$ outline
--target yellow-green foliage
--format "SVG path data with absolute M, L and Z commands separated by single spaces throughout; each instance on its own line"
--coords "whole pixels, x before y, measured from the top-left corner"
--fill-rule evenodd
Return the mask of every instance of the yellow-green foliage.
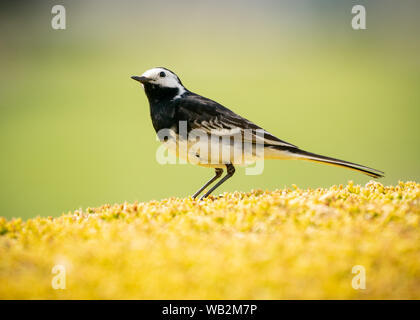
M 104 206 L 55 218 L 37 218 L 26 221 L 0 219 L 0 298 L 82 298 L 195 299 L 208 298 L 212 299 L 355 298 L 420 298 L 420 184 L 409 182 L 387 187 L 375 182 L 368 183 L 364 188 L 350 183 L 346 186 L 334 186 L 329 189 L 303 190 L 298 188 L 270 191 L 225 194 L 219 198 L 211 198 L 201 202 L 190 199 L 171 199 L 141 203 Z M 66 267 L 66 290 L 54 290 L 50 284 L 53 278 L 52 269 L 57 263 Z M 352 268 L 356 265 L 364 266 L 366 271 L 366 290 L 352 289 Z

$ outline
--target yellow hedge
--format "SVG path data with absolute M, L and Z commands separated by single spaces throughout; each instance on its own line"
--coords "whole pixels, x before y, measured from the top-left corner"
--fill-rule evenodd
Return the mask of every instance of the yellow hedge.
M 201 201 L 174 198 L 144 203 L 109 205 L 63 215 L 57 218 L 39 217 L 25 221 L 0 219 L 0 298 L 56 299 L 275 299 L 348 298 L 352 299 L 401 298 L 420 299 L 420 183 L 409 182 L 387 187 L 372 181 L 364 187 L 356 186 L 349 182 L 347 186 L 334 186 L 328 189 L 302 190 L 298 188 L 269 191 L 236 192 Z M 352 273 L 353 266 L 361 266 L 365 272 L 365 289 L 353 289 L 354 278 L 362 273 Z M 64 289 L 54 289 L 53 284 L 58 282 Z

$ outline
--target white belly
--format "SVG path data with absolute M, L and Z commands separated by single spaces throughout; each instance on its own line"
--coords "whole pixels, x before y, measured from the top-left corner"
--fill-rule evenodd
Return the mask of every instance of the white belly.
M 263 145 L 258 145 L 244 144 L 238 138 L 236 142 L 234 139 L 210 138 L 206 139 L 192 140 L 180 139 L 178 135 L 173 134 L 166 141 L 162 141 L 165 147 L 172 153 L 178 157 L 192 164 L 208 167 L 219 167 L 224 168 L 226 164 L 230 164 L 242 166 L 249 165 L 260 159 L 264 159 L 264 154 Z

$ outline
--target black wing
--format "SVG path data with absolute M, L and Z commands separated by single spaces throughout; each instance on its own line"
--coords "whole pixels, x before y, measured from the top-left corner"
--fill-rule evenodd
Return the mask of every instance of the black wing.
M 177 109 L 175 115 L 176 121 L 187 121 L 188 130 L 195 129 L 201 129 L 213 134 L 232 134 L 232 131 L 240 131 L 246 142 L 253 142 L 262 143 L 266 146 L 271 146 L 291 148 L 298 148 L 294 145 L 279 139 L 252 122 L 238 115 L 229 109 L 214 101 L 196 94 L 189 92 L 177 101 Z M 257 129 L 262 130 L 263 137 L 255 133 Z M 253 133 L 252 135 L 243 135 L 246 129 Z

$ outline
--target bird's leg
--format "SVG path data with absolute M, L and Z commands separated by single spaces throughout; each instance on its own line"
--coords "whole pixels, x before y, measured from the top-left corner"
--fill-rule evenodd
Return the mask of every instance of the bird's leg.
M 199 199 L 201 200 L 207 197 L 208 196 L 217 188 L 227 180 L 231 177 L 232 177 L 235 172 L 235 169 L 233 165 L 232 164 L 228 164 L 226 165 L 227 169 L 227 174 L 215 185 L 206 193 Z
M 215 171 L 215 176 L 212 178 L 203 186 L 192 196 L 194 200 L 205 188 L 206 188 L 212 183 L 220 177 L 223 173 L 223 169 L 221 168 L 216 168 Z

